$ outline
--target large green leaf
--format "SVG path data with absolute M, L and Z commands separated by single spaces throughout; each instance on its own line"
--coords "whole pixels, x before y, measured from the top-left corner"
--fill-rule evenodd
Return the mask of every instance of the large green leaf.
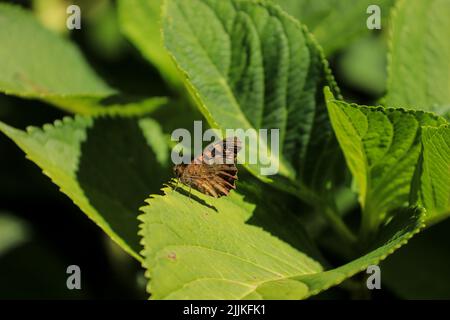
M 124 33 L 150 62 L 159 70 L 161 74 L 169 84 L 175 87 L 179 87 L 183 84 L 181 78 L 174 64 L 163 45 L 161 34 L 161 13 L 162 0 L 118 0 L 118 10 L 121 27 Z
M 420 111 L 375 107 L 360 106 L 335 100 L 329 91 L 325 90 L 330 118 L 339 143 L 344 153 L 349 168 L 352 173 L 357 185 L 359 194 L 359 200 L 363 209 L 363 216 L 362 229 L 363 233 L 375 230 L 380 222 L 385 218 L 389 211 L 395 209 L 408 203 L 415 173 L 418 168 L 422 145 L 421 132 L 422 126 L 436 127 L 446 123 L 446 120 L 433 114 Z
M 420 188 L 419 195 L 422 205 L 427 208 L 427 215 L 428 223 L 433 223 L 443 219 L 450 215 L 450 128 L 448 123 L 437 128 L 431 127 L 426 127 L 422 129 L 423 154 L 422 157 L 422 167 L 420 179 Z
M 291 15 L 299 19 L 302 23 L 306 24 L 323 48 L 326 54 L 329 55 L 344 47 L 357 37 L 374 32 L 366 27 L 366 22 L 370 15 L 367 12 L 367 8 L 371 5 L 378 5 L 380 9 L 382 28 L 386 26 L 389 9 L 395 0 L 358 0 L 354 1 L 342 0 L 273 0 L 285 9 Z
M 2 44 L 0 51 L 0 90 L 6 93 L 27 97 L 72 96 L 103 97 L 115 92 L 97 76 L 88 65 L 77 48 L 67 40 L 47 30 L 38 23 L 31 14 L 17 6 L 0 4 L 0 40 Z
M 277 181 L 276 186 L 293 192 L 312 202 L 311 198 L 317 197 L 316 190 L 324 189 L 325 181 L 329 181 L 329 173 L 333 171 L 333 158 L 340 154 L 332 147 L 337 146 L 334 142 L 321 92 L 323 85 L 329 84 L 337 94 L 334 82 L 320 49 L 311 37 L 299 23 L 270 2 L 246 0 L 229 0 L 223 1 L 201 0 L 184 1 L 178 0 L 166 0 L 164 8 L 163 30 L 166 46 L 185 75 L 188 86 L 199 105 L 200 109 L 212 127 L 223 129 L 280 129 L 280 157 L 273 154 L 255 164 L 246 163 L 246 167 L 255 175 L 267 182 Z M 279 164 L 279 174 L 275 176 L 264 176 L 261 172 L 263 160 Z M 260 146 L 267 146 L 265 139 L 259 139 Z M 247 150 L 253 154 L 257 150 Z
M 0 92 L 27 98 L 36 98 L 50 103 L 71 112 L 93 115 L 102 114 L 140 114 L 151 111 L 167 102 L 164 98 L 150 98 L 135 100 L 125 99 L 98 77 L 85 60 L 78 48 L 65 38 L 46 29 L 38 23 L 31 13 L 17 6 L 6 4 L 0 4 L 0 41 L 2 45 L 0 49 Z
M 30 127 L 25 131 L 18 130 L 0 122 L 0 130 L 10 138 L 25 152 L 27 157 L 39 166 L 43 171 L 83 212 L 97 224 L 115 241 L 128 252 L 139 259 L 138 221 L 136 217 L 143 200 L 151 191 L 156 192 L 169 177 L 168 166 L 168 147 L 158 124 L 150 118 L 132 118 L 106 117 L 94 118 L 77 116 L 75 119 L 67 118 L 52 125 L 45 125 L 43 129 Z
M 341 267 L 324 272 L 320 264 L 295 248 L 289 243 L 282 241 L 259 227 L 246 224 L 245 220 L 253 214 L 257 214 L 257 207 L 264 211 L 269 200 L 254 203 L 248 201 L 248 195 L 234 192 L 227 198 L 214 199 L 193 190 L 189 198 L 187 187 L 179 187 L 179 193 L 170 188 L 163 188 L 165 195 L 155 195 L 147 201 L 149 205 L 143 208 L 141 231 L 145 266 L 149 279 L 148 290 L 153 299 L 302 299 L 338 284 L 371 264 L 376 264 L 403 244 L 422 226 L 420 209 L 406 209 L 399 211 L 395 218 L 382 228 L 379 239 L 372 251 Z M 282 227 L 289 228 L 289 224 L 285 221 Z M 290 214 L 284 210 L 285 216 Z
M 432 0 L 428 1 L 418 0 L 399 0 L 393 12 L 390 46 L 388 76 L 388 92 L 385 105 L 395 107 L 412 107 L 418 109 L 435 111 L 441 114 L 450 114 L 450 44 L 449 40 L 450 20 L 447 15 L 450 10 L 450 2 L 446 0 Z

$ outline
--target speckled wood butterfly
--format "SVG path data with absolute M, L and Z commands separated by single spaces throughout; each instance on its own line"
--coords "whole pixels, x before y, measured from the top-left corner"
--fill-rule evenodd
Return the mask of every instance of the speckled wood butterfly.
M 179 164 L 174 167 L 174 172 L 179 181 L 186 185 L 195 189 L 205 194 L 216 198 L 228 195 L 231 189 L 236 189 L 235 182 L 237 179 L 236 157 L 241 148 L 241 143 L 237 137 L 231 137 L 220 141 L 212 143 L 205 148 L 202 153 L 195 158 L 188 164 Z

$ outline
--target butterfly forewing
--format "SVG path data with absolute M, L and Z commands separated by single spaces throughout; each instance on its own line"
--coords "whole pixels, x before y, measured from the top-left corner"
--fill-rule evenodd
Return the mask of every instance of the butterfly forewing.
M 241 148 L 240 140 L 236 137 L 231 137 L 220 141 L 212 143 L 205 147 L 202 153 L 195 158 L 192 162 L 194 164 L 207 164 L 211 165 L 216 164 L 235 164 L 236 157 Z

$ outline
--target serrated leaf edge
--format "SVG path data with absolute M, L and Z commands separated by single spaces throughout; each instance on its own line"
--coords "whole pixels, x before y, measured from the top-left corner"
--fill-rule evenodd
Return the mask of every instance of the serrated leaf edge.
M 79 197 L 72 198 L 69 191 L 66 187 L 60 185 L 55 180 L 52 174 L 40 166 L 28 152 L 22 147 L 21 143 L 16 142 L 14 138 L 8 133 L 5 131 L 14 131 L 20 134 L 33 134 L 37 132 L 45 133 L 49 131 L 69 123 L 83 123 L 88 124 L 89 120 L 93 122 L 94 118 L 77 115 L 74 118 L 67 116 L 60 120 L 56 120 L 51 124 L 45 124 L 41 128 L 34 126 L 28 126 L 25 131 L 20 130 L 7 125 L 0 121 L 0 131 L 4 133 L 9 138 L 16 143 L 25 154 L 25 158 L 29 160 L 40 168 L 42 173 L 50 179 L 52 183 L 56 185 L 59 191 L 64 194 L 81 210 L 116 243 L 139 262 L 143 262 L 143 257 L 137 253 L 122 239 L 116 235 L 114 231 L 110 228 L 109 223 L 105 220 L 103 218 L 91 204 L 89 200 L 84 193 L 83 189 L 77 184 L 81 193 Z M 111 118 L 118 117 L 118 115 L 112 115 L 112 116 L 104 114 L 97 117 L 96 118 Z M 79 159 L 76 159 L 77 165 Z M 86 203 L 83 204 L 83 199 Z

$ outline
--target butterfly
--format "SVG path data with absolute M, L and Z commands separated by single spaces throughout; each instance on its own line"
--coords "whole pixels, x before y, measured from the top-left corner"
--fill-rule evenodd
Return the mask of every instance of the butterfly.
M 240 140 L 236 137 L 230 137 L 218 142 L 213 142 L 204 149 L 202 153 L 195 158 L 188 164 L 180 164 L 174 166 L 174 173 L 180 182 L 201 192 L 207 195 L 217 198 L 228 195 L 231 189 L 236 189 L 235 182 L 238 178 L 237 177 L 236 157 L 241 148 Z

